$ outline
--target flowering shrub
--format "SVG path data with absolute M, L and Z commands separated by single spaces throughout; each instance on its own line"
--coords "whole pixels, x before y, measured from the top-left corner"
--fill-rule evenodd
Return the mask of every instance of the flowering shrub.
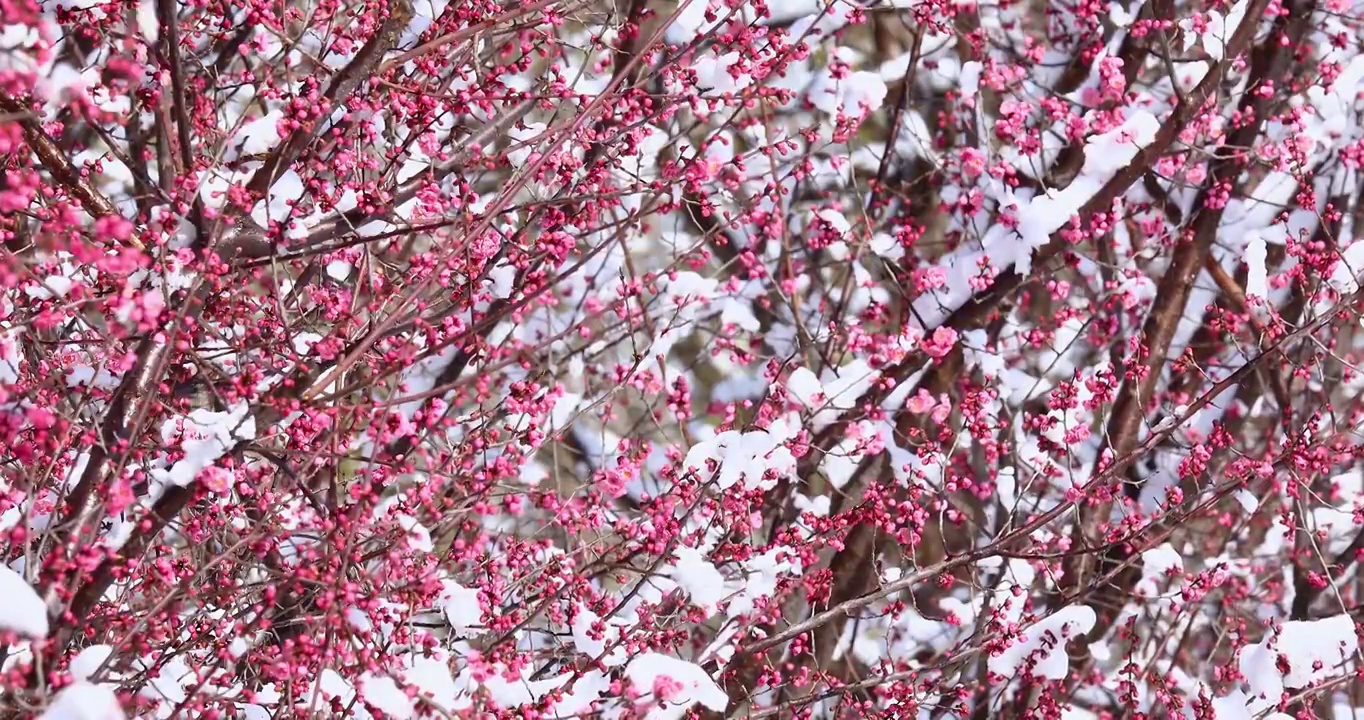
M 1364 452 L 1360 451 L 1364 220 L 1364 4 L 1350 0 L 987 2 L 935 0 L 326 1 L 0 0 L 0 716 L 66 720 L 134 717 L 883 718 L 1350 717 L 1364 706 L 1355 618 L 1364 604 Z

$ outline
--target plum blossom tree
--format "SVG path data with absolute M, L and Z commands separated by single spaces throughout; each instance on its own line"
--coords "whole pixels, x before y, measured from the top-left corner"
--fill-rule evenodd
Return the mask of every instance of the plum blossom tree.
M 0 0 L 0 716 L 67 720 L 140 717 L 815 718 L 1347 718 L 1364 709 L 1356 621 L 1364 612 L 1364 466 L 1361 462 L 1364 228 L 1364 5 L 1354 0 L 987 1 L 972 0 L 476 0 Z

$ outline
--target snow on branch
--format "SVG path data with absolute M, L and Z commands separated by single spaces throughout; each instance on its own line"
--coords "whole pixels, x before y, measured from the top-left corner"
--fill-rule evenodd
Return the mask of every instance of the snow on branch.
M 1119 717 L 1275 718 L 1355 713 L 1364 518 L 1363 240 L 1364 6 L 1349 0 L 1037 4 L 920 0 L 685 0 L 681 2 L 358 0 L 188 5 L 168 1 L 0 0 L 0 673 L 0 715 L 64 720 L 146 717 L 568 718 Z

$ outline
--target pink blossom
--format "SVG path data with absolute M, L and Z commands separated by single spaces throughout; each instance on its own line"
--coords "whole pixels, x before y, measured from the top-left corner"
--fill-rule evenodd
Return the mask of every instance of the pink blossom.
M 1155 13 L 1093 0 L 980 9 L 959 3 L 547 2 L 172 3 L 0 0 L 0 629 L 1 717 L 552 717 L 882 717 L 927 714 L 1057 717 L 1204 716 L 1334 704 L 1348 715 L 1353 665 L 1364 486 L 1359 477 L 1364 242 L 1357 241 L 1364 152 L 1352 114 L 1364 68 L 1350 3 L 1172 1 Z
M 925 339 L 922 344 L 926 353 L 935 358 L 941 358 L 950 353 L 958 338 L 957 332 L 951 328 L 940 326 L 934 330 L 932 334 Z
M 963 175 L 969 179 L 973 179 L 980 176 L 984 172 L 986 163 L 986 158 L 983 152 L 975 148 L 968 148 L 962 151 L 961 162 Z
M 915 395 L 908 400 L 906 407 L 912 412 L 918 414 L 925 413 L 933 409 L 937 401 L 927 390 L 920 388 Z
M 118 242 L 125 241 L 131 237 L 133 229 L 133 224 L 121 216 L 109 215 L 98 219 L 95 224 L 95 232 L 100 237 Z

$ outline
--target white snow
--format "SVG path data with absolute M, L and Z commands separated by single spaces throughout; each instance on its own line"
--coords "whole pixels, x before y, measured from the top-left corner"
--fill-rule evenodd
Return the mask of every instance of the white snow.
M 815 407 L 820 403 L 820 399 L 823 393 L 823 387 L 818 378 L 811 370 L 805 367 L 799 367 L 789 374 L 786 385 L 788 392 L 796 399 L 807 407 Z
M 601 658 L 601 663 L 607 667 L 615 667 L 625 663 L 627 659 L 623 645 L 618 642 L 621 634 L 621 626 L 627 624 L 624 620 L 614 617 L 603 622 L 603 628 L 598 639 L 592 627 L 603 619 L 583 604 L 578 604 L 570 630 L 574 644 L 579 652 L 593 659 Z
M 916 110 L 910 109 L 903 114 L 901 125 L 901 130 L 896 140 L 895 151 L 902 156 L 923 158 L 936 165 L 939 161 L 937 152 L 933 149 L 933 134 L 924 116 Z
M 665 707 L 651 710 L 648 716 L 651 720 L 670 720 L 682 717 L 691 706 L 698 703 L 715 712 L 723 711 L 729 703 L 727 695 L 702 668 L 694 663 L 658 653 L 645 653 L 631 661 L 625 670 L 626 676 L 639 693 L 652 693 L 657 679 L 664 678 L 679 683 L 682 687 L 676 694 L 668 698 Z
M 1083 170 L 1064 190 L 1048 192 L 1034 199 L 1020 210 L 1017 231 L 1027 249 L 1018 259 L 1018 272 L 1026 275 L 1030 272 L 1032 251 L 1048 243 L 1051 234 L 1068 224 L 1091 198 L 1098 193 L 1111 177 L 1133 160 L 1140 149 L 1152 141 L 1161 124 L 1148 112 L 1139 112 L 1115 129 L 1087 140 Z
M 325 698 L 334 698 L 345 704 L 349 704 L 355 697 L 355 691 L 352 685 L 342 676 L 334 670 L 329 668 L 324 670 L 318 678 L 317 691 Z
M 1118 127 L 1109 132 L 1087 139 L 1082 175 L 1100 177 L 1107 180 L 1132 161 L 1141 150 L 1153 141 L 1161 126 L 1160 121 L 1149 111 L 1137 111 Z
M 282 174 L 269 189 L 266 199 L 259 201 L 253 209 L 251 215 L 253 220 L 262 227 L 268 227 L 271 221 L 281 222 L 290 217 L 292 210 L 292 205 L 304 196 L 305 188 L 302 179 L 295 170 L 289 170 Z
M 396 518 L 399 524 L 407 533 L 407 543 L 410 548 L 419 553 L 431 553 L 434 549 L 434 545 L 430 530 L 415 517 L 405 514 L 399 514 Z
M 553 707 L 553 716 L 561 718 L 590 717 L 589 709 L 593 703 L 598 701 L 610 692 L 612 684 L 605 674 L 598 670 L 592 670 L 585 673 L 574 682 L 571 689 L 565 689 L 565 696 Z
M 76 682 L 60 691 L 48 709 L 40 716 L 38 720 L 122 720 L 126 717 L 113 690 L 109 687 L 82 682 Z
M 788 37 L 793 41 L 803 38 L 808 44 L 821 37 L 826 37 L 848 25 L 851 13 L 863 3 L 847 0 L 779 0 L 767 4 L 770 15 L 764 22 L 776 23 L 793 18 L 799 18 L 788 28 Z
M 78 681 L 87 681 L 108 659 L 112 654 L 113 650 L 112 646 L 99 644 L 87 647 L 81 650 L 69 665 L 68 670 L 74 679 Z
M 1030 199 L 1015 197 L 1010 189 L 1000 189 L 1000 203 L 1017 206 L 1018 227 L 1012 229 L 1001 223 L 993 226 L 987 231 L 978 248 L 967 244 L 944 256 L 936 265 L 946 273 L 945 286 L 919 296 L 913 303 L 914 317 L 922 319 L 923 328 L 934 329 L 972 297 L 983 263 L 996 274 L 1014 266 L 1019 274 L 1030 274 L 1033 250 L 1048 243 L 1051 234 L 1068 224 L 1080 209 L 1098 193 L 1117 171 L 1131 161 L 1142 148 L 1154 139 L 1161 123 L 1150 112 L 1137 110 L 1121 126 L 1105 134 L 1091 138 L 1087 143 L 1082 171 L 1063 191 L 1052 190 Z
M 1255 494 L 1245 489 L 1240 489 L 1234 494 L 1234 498 L 1246 513 L 1253 513 L 1259 506 L 1259 501 Z
M 843 213 L 833 208 L 824 208 L 815 213 L 815 217 L 827 224 L 838 233 L 845 236 L 853 229 L 851 224 Z
M 977 61 L 968 61 L 962 65 L 959 81 L 961 85 L 961 93 L 963 98 L 974 98 L 977 94 L 979 90 L 979 83 L 983 70 L 983 64 Z
M 30 639 L 41 639 L 47 637 L 49 630 L 47 608 L 42 599 L 23 577 L 7 566 L 0 565 L 0 608 L 0 631 L 9 631 Z
M 508 137 L 514 147 L 508 153 L 508 157 L 514 167 L 524 166 L 531 154 L 537 150 L 537 146 L 544 140 L 543 136 L 547 129 L 547 124 L 536 122 L 528 122 L 521 126 L 515 126 L 508 131 Z
M 1359 649 L 1354 622 L 1349 615 L 1344 614 L 1320 620 L 1284 622 L 1280 631 L 1269 633 L 1261 642 L 1243 649 L 1238 666 L 1249 685 L 1251 693 L 1276 703 L 1284 691 L 1302 688 L 1346 672 L 1341 666 L 1354 658 Z M 1279 671 L 1280 661 L 1286 665 L 1287 673 Z
M 781 547 L 774 547 L 763 554 L 754 557 L 742 563 L 744 577 L 739 594 L 732 599 L 727 607 L 727 615 L 731 618 L 737 617 L 753 610 L 759 601 L 772 596 L 780 579 L 789 575 L 799 576 L 803 569 L 798 561 L 793 561 Z
M 1258 233 L 1253 233 L 1247 243 L 1245 251 L 1245 258 L 1248 268 L 1245 292 L 1247 296 L 1252 297 L 1266 298 L 1268 289 L 1268 276 L 1266 264 L 1267 256 L 1267 247 L 1264 238 Z
M 869 248 L 872 252 L 881 257 L 893 261 L 898 260 L 904 256 L 904 247 L 892 236 L 885 233 L 878 233 L 872 236 L 869 244 Z
M 752 20 L 754 13 L 746 7 L 746 12 L 737 12 L 724 4 L 719 4 L 719 9 L 715 12 L 715 21 L 707 21 L 705 16 L 710 4 L 707 0 L 680 0 L 681 10 L 677 17 L 667 27 L 664 37 L 665 42 L 675 45 L 683 45 L 692 42 L 698 35 L 702 35 L 727 22 L 732 18 L 747 22 Z
M 482 624 L 482 612 L 476 589 L 467 588 L 451 580 L 443 581 L 444 588 L 441 598 L 443 612 L 458 638 L 476 634 L 478 629 Z
M 717 568 L 705 558 L 701 551 L 688 547 L 679 547 L 676 552 L 678 559 L 673 568 L 672 578 L 689 595 L 693 603 L 711 615 L 715 612 L 719 603 L 728 593 L 724 578 Z
M 1364 82 L 1364 55 L 1357 55 L 1348 62 L 1328 89 L 1315 85 L 1309 88 L 1306 93 L 1311 106 L 1315 113 L 1307 115 L 1305 133 L 1317 146 L 1319 152 L 1337 145 L 1343 140 L 1348 141 L 1357 135 L 1354 107 L 1359 89 Z
M 1244 17 L 1247 9 L 1247 0 L 1239 0 L 1230 10 L 1226 16 L 1215 10 L 1208 12 L 1206 31 L 1200 34 L 1193 31 L 1193 26 L 1190 20 L 1180 21 L 1181 27 L 1185 29 L 1186 35 L 1185 39 L 1186 51 L 1196 38 L 1201 41 L 1204 49 L 1213 60 L 1218 61 L 1224 59 L 1225 43 L 1229 40 Z
M 796 469 L 796 460 L 784 443 L 796 433 L 782 423 L 774 423 L 769 429 L 746 432 L 732 430 L 723 432 L 710 439 L 698 442 L 688 451 L 683 464 L 684 469 L 695 472 L 703 482 L 714 480 L 722 491 L 742 482 L 745 490 L 772 489 L 780 478 L 792 476 Z M 714 474 L 708 469 L 707 460 L 720 465 Z M 773 477 L 766 477 L 766 471 L 772 471 Z
M 492 293 L 495 298 L 504 299 L 510 297 L 514 290 L 514 283 L 517 271 L 514 265 L 504 262 L 491 270 L 488 275 L 491 282 Z
M 998 675 L 1011 678 L 1026 670 L 1027 661 L 1035 661 L 1030 673 L 1035 677 L 1056 680 L 1065 678 L 1069 670 L 1069 659 L 1065 651 L 1065 645 L 1071 639 L 1088 633 L 1095 625 L 1097 618 L 1094 610 L 1086 606 L 1069 606 L 1023 630 L 1023 636 L 1002 653 L 989 659 L 989 670 Z
M 302 331 L 295 334 L 292 339 L 291 343 L 295 352 L 301 355 L 307 355 L 311 349 L 313 345 L 323 340 L 323 336 L 312 332 Z
M 282 140 L 278 130 L 278 124 L 285 117 L 282 110 L 273 110 L 265 115 L 243 125 L 238 132 L 235 141 L 228 144 L 228 150 L 224 155 L 224 160 L 231 161 L 239 155 L 250 156 L 269 152 Z M 235 145 L 238 149 L 233 151 Z
M 1351 294 L 1360 288 L 1359 278 L 1364 275 L 1364 240 L 1355 240 L 1341 253 L 1341 257 L 1328 280 L 1329 284 L 1343 294 Z
M 170 446 L 179 436 L 184 457 L 176 462 L 169 470 L 153 469 L 152 474 L 159 481 L 183 487 L 194 481 L 198 474 L 224 455 L 240 441 L 249 441 L 256 437 L 255 419 L 249 415 L 250 407 L 246 402 L 240 402 L 225 412 L 216 412 L 206 409 L 195 410 L 186 417 L 168 420 L 161 427 L 163 442 Z
M 807 92 L 811 104 L 832 119 L 840 117 L 861 117 L 879 110 L 885 100 L 888 90 L 886 83 L 878 72 L 856 71 L 837 78 L 827 70 L 816 75 Z
M 864 360 L 858 359 L 840 368 L 827 370 L 818 379 L 811 370 L 802 367 L 792 371 L 786 382 L 788 392 L 799 402 L 815 412 L 813 426 L 817 430 L 837 418 L 840 413 L 856 406 L 858 400 L 867 392 L 880 376 L 880 371 L 871 368 Z
M 459 688 L 451 673 L 448 661 L 442 653 L 432 658 L 417 656 L 412 658 L 407 669 L 403 671 L 402 676 L 404 682 L 416 688 L 426 700 L 448 713 L 454 712 L 458 706 Z
M 564 685 L 570 678 L 569 673 L 542 680 L 533 681 L 528 678 L 536 671 L 534 666 L 525 667 L 519 679 L 508 681 L 501 672 L 484 681 L 483 686 L 496 704 L 504 708 L 516 708 L 535 703 L 549 693 Z
M 326 266 L 326 274 L 331 278 L 339 282 L 345 281 L 353 271 L 354 267 L 351 263 L 339 260 L 332 260 Z
M 367 673 L 360 678 L 359 683 L 361 695 L 366 702 L 383 712 L 386 716 L 395 720 L 407 720 L 417 713 L 412 701 L 392 678 L 387 676 L 377 676 Z
M 1121 3 L 1111 2 L 1108 16 L 1110 20 L 1116 27 L 1123 28 L 1130 26 L 1135 19 L 1134 15 L 1130 12 Z
M 74 281 L 70 277 L 59 275 L 53 275 L 43 279 L 41 284 L 25 288 L 25 293 L 31 298 L 42 300 L 46 299 L 59 298 L 66 296 L 74 285 Z
M 1162 589 L 1166 584 L 1171 573 L 1182 573 L 1184 568 L 1182 557 L 1169 542 L 1141 553 L 1142 565 L 1142 577 L 1134 590 L 1143 597 L 1150 598 L 1160 597 L 1162 603 L 1167 599 L 1161 596 Z
M 1141 553 L 1143 564 L 1143 574 L 1149 576 L 1162 575 L 1172 571 L 1183 572 L 1183 559 L 1170 543 L 1164 544 Z
M 707 55 L 697 59 L 691 67 L 697 76 L 697 87 L 702 89 L 704 96 L 713 97 L 728 93 L 737 93 L 751 86 L 753 82 L 752 76 L 741 72 L 736 78 L 729 69 L 740 62 L 739 52 L 731 52 L 721 56 Z
M 22 358 L 18 337 L 23 329 L 11 329 L 7 327 L 8 323 L 0 324 L 0 385 L 17 383 L 20 377 L 19 372 L 20 362 Z

